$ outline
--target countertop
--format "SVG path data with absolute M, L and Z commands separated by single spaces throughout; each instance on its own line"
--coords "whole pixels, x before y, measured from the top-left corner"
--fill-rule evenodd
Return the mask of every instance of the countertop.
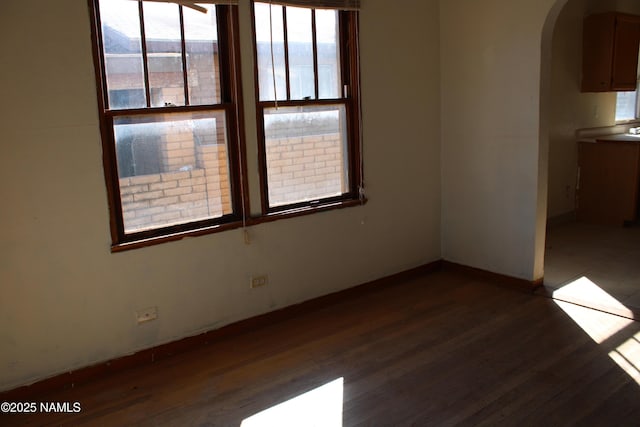
M 600 142 L 640 142 L 640 134 L 636 135 L 630 134 L 614 134 L 610 135 L 604 135 L 596 137 L 590 138 L 583 138 L 579 140 L 582 142 L 589 142 L 593 143 Z

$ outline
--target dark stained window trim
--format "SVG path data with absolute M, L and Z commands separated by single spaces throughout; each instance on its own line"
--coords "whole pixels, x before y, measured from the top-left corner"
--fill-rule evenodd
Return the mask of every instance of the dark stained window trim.
M 240 67 L 240 58 L 238 34 L 238 7 L 226 6 L 217 6 L 219 43 L 222 47 L 219 52 L 221 89 L 220 103 L 211 105 L 198 105 L 190 106 L 186 97 L 184 106 L 158 107 L 150 107 L 148 75 L 145 69 L 145 90 L 147 98 L 147 108 L 121 109 L 109 109 L 102 39 L 102 29 L 99 17 L 99 0 L 88 0 L 91 17 L 91 27 L 101 133 L 103 150 L 103 165 L 108 197 L 112 251 L 143 246 L 184 235 L 223 228 L 229 228 L 229 224 L 242 221 L 242 206 L 247 210 L 249 197 L 243 189 L 242 181 L 246 182 L 246 150 L 244 146 L 244 122 L 243 115 Z M 228 153 L 232 213 L 220 217 L 135 232 L 125 232 L 116 159 L 113 129 L 114 118 L 121 116 L 141 116 L 168 113 L 204 112 L 205 111 L 226 111 L 225 118 L 227 122 L 227 147 Z M 181 42 L 183 46 L 183 69 L 184 67 L 184 30 L 181 25 Z M 146 57 L 144 42 L 146 37 L 142 37 L 143 57 Z M 144 21 L 142 13 L 140 26 L 144 29 Z M 185 84 L 185 96 L 189 93 Z M 185 80 L 187 72 L 184 68 Z M 147 63 L 143 61 L 145 68 Z
M 260 195 L 262 216 L 267 218 L 302 209 L 314 210 L 318 203 L 330 205 L 336 198 L 331 198 L 274 207 L 269 207 L 264 123 L 264 110 L 269 107 L 308 106 L 343 104 L 346 109 L 347 125 L 348 175 L 350 179 L 349 191 L 341 195 L 338 199 L 355 201 L 357 205 L 364 202 L 364 196 L 360 194 L 364 183 L 361 147 L 361 118 L 359 85 L 360 81 L 359 42 L 358 38 L 359 16 L 356 11 L 338 10 L 339 39 L 341 64 L 342 90 L 348 86 L 348 95 L 335 99 L 317 99 L 319 89 L 316 59 L 317 50 L 315 28 L 315 14 L 312 13 L 314 61 L 315 74 L 314 78 L 316 99 L 312 100 L 292 100 L 290 92 L 289 61 L 287 43 L 286 16 L 286 6 L 282 6 L 284 41 L 286 100 L 268 101 L 260 101 L 260 94 L 258 64 L 258 53 L 255 18 L 255 4 L 256 0 L 251 0 L 251 18 L 254 61 L 254 82 L 258 143 L 258 164 L 260 180 Z
M 236 221 L 224 224 L 203 227 L 181 232 L 177 232 L 155 237 L 144 238 L 112 245 L 111 252 L 115 253 L 152 246 L 163 243 L 178 241 L 187 238 L 208 235 L 231 230 L 250 227 L 281 220 L 306 216 L 322 212 L 326 212 L 341 209 L 366 205 L 368 200 L 364 198 L 362 199 L 347 199 L 310 206 L 305 206 L 262 215 L 249 217 L 244 221 Z
M 229 14 L 226 21 L 233 25 L 220 32 L 220 42 L 232 41 L 228 57 L 221 55 L 221 61 L 228 61 L 221 74 L 222 100 L 232 97 L 235 101 L 212 105 L 157 107 L 123 110 L 107 109 L 108 89 L 105 83 L 101 27 L 97 18 L 98 0 L 88 0 L 91 17 L 91 29 L 99 111 L 99 121 L 103 150 L 103 165 L 108 199 L 111 240 L 111 252 L 116 253 L 199 236 L 259 225 L 270 222 L 340 209 L 365 205 L 367 201 L 358 191 L 362 181 L 361 171 L 360 146 L 357 142 L 349 144 L 350 155 L 357 161 L 350 163 L 349 173 L 352 178 L 352 191 L 339 197 L 292 206 L 285 206 L 251 217 L 250 198 L 246 154 L 241 82 L 239 40 L 230 40 L 238 35 L 239 20 L 237 7 L 225 6 L 220 9 Z M 188 223 L 141 232 L 125 234 L 122 214 L 117 171 L 114 167 L 116 158 L 115 144 L 111 143 L 113 130 L 112 122 L 115 117 L 127 115 L 208 111 L 221 109 L 228 111 L 233 109 L 234 114 L 228 114 L 229 127 L 235 135 L 228 142 L 229 149 L 235 151 L 236 161 L 230 159 L 231 179 L 238 194 L 234 194 L 234 214 L 211 220 Z M 344 103 L 348 100 L 347 108 L 355 108 L 355 113 L 347 116 L 354 121 L 349 124 L 354 133 L 354 137 L 359 138 L 360 112 L 358 87 L 359 71 L 358 40 L 341 41 L 341 48 L 354 49 L 348 65 L 350 86 L 349 98 L 315 100 L 315 105 Z M 341 21 L 341 35 L 346 27 L 350 34 L 357 35 L 357 15 L 355 14 L 346 22 Z M 254 86 L 257 92 L 257 67 Z M 296 105 L 297 101 L 278 103 Z M 262 107 L 270 106 L 271 102 L 264 102 Z

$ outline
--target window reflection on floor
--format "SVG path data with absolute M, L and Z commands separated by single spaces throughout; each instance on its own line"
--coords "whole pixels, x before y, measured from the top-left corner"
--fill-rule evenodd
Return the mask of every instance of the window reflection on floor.
M 597 301 L 604 306 L 615 307 L 617 312 L 628 312 L 632 318 L 632 312 L 587 277 L 582 277 L 553 292 L 554 302 L 579 326 L 598 344 L 603 346 L 604 350 L 610 350 L 607 355 L 634 380 L 640 385 L 640 335 L 638 323 L 629 318 L 618 315 L 614 315 L 582 306 L 574 303 L 566 302 L 562 300 L 576 301 L 580 300 Z
M 609 355 L 621 368 L 639 384 L 640 384 L 640 333 L 636 333 L 634 336 L 626 341 L 615 350 L 610 352 Z
M 634 313 L 618 300 L 587 277 L 583 276 L 555 290 L 552 294 L 554 299 L 570 302 L 589 307 L 598 308 L 632 319 Z M 622 327 L 627 326 L 621 322 Z M 609 337 L 605 335 L 604 339 Z
M 267 409 L 243 420 L 241 427 L 342 427 L 343 395 L 343 378 L 339 378 L 331 382 L 277 405 Z

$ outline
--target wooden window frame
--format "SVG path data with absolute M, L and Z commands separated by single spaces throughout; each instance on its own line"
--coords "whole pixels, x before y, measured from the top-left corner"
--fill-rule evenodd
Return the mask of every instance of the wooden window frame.
M 251 0 L 251 16 L 254 52 L 254 67 L 259 165 L 261 204 L 262 216 L 265 220 L 296 216 L 313 212 L 357 205 L 366 203 L 363 192 L 360 102 L 359 83 L 360 69 L 359 65 L 358 12 L 351 10 L 338 10 L 338 15 L 341 79 L 342 97 L 334 99 L 319 99 L 319 92 L 315 14 L 312 12 L 312 36 L 313 40 L 315 99 L 305 100 L 291 100 L 286 21 L 286 5 L 282 7 L 284 31 L 284 43 L 286 100 L 268 101 L 260 101 L 258 61 L 258 53 L 255 18 L 255 1 Z M 266 108 L 283 107 L 296 107 L 330 105 L 344 104 L 346 110 L 347 168 L 349 183 L 348 191 L 339 196 L 273 207 L 269 207 L 265 134 L 264 127 L 264 112 Z
M 146 107 L 125 109 L 109 109 L 108 92 L 99 8 L 99 0 L 87 0 L 89 5 L 98 105 L 99 121 L 103 153 L 103 167 L 108 199 L 111 242 L 111 252 L 118 252 L 178 240 L 190 236 L 197 236 L 325 211 L 361 205 L 367 202 L 363 192 L 360 110 L 359 74 L 358 12 L 351 10 L 339 10 L 341 87 L 348 87 L 348 96 L 336 99 L 294 100 L 278 101 L 278 106 L 291 106 L 343 104 L 346 111 L 349 188 L 347 192 L 339 196 L 314 201 L 269 208 L 268 202 L 266 157 L 264 139 L 263 110 L 276 104 L 269 101 L 259 102 L 258 70 L 256 62 L 254 69 L 258 131 L 258 170 L 260 178 L 261 213 L 251 217 L 245 142 L 245 131 L 242 100 L 239 35 L 239 14 L 237 5 L 217 4 L 221 90 L 220 104 L 202 105 L 189 105 L 189 88 L 186 79 L 183 6 L 179 6 L 182 37 L 182 55 L 185 95 L 185 106 L 151 107 L 148 70 L 144 70 Z M 218 111 L 225 111 L 232 213 L 224 216 L 135 232 L 125 233 L 113 123 L 116 118 L 124 116 L 140 116 L 161 114 Z M 251 0 L 251 23 L 254 41 L 254 58 L 257 58 L 255 31 L 254 4 Z M 314 72 L 316 99 L 319 94 L 317 54 L 314 54 Z M 147 49 L 141 39 L 143 53 Z M 314 50 L 317 48 L 314 31 Z M 143 68 L 149 65 L 143 60 Z
M 216 5 L 219 44 L 220 80 L 220 100 L 218 104 L 202 105 L 189 105 L 186 59 L 183 18 L 183 6 L 178 4 L 182 39 L 182 55 L 185 97 L 185 106 L 151 107 L 148 71 L 144 70 L 145 88 L 147 108 L 109 109 L 101 23 L 99 13 L 99 0 L 88 0 L 91 13 L 93 47 L 103 153 L 103 165 L 108 197 L 112 246 L 112 252 L 147 246 L 152 244 L 181 239 L 186 236 L 203 234 L 235 228 L 242 226 L 244 216 L 249 203 L 248 191 L 244 188 L 247 181 L 244 140 L 244 130 L 242 110 L 242 93 L 240 83 L 240 57 L 238 36 L 238 6 Z M 175 113 L 206 112 L 225 111 L 231 202 L 231 213 L 220 217 L 178 224 L 129 233 L 125 232 L 117 164 L 113 122 L 115 118 L 125 116 L 138 116 Z M 145 38 L 142 36 L 143 68 L 147 68 Z M 141 27 L 144 32 L 144 17 L 140 14 Z

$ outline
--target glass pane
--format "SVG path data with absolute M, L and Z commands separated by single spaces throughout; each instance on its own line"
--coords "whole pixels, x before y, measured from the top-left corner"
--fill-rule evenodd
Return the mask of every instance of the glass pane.
M 218 38 L 215 5 L 200 5 L 208 10 L 206 14 L 189 8 L 183 8 L 184 20 L 184 26 L 186 46 L 190 105 L 220 104 L 220 82 Z
M 338 12 L 334 10 L 316 10 L 316 29 L 318 60 L 319 97 L 322 99 L 330 99 L 341 98 L 341 85 L 340 60 L 338 18 Z
M 349 186 L 345 113 L 345 108 L 342 104 L 328 106 L 266 108 L 264 114 L 269 206 L 274 207 L 301 202 L 310 201 L 341 195 L 348 191 Z
M 309 99 L 315 99 L 314 64 L 313 46 L 311 17 L 312 13 L 311 9 L 292 7 L 286 7 L 287 19 L 287 29 L 289 62 L 290 84 L 290 98 L 294 100 Z
M 222 216 L 231 213 L 231 198 L 227 138 L 224 111 L 185 113 L 116 117 L 114 123 L 119 181 L 125 231 L 127 233 Z
M 285 65 L 283 11 L 282 6 L 255 2 L 255 11 L 256 43 L 260 101 L 276 100 L 276 94 L 278 100 L 286 100 L 286 78 Z M 275 69 L 275 89 L 274 86 L 274 67 Z M 272 48 L 274 61 L 272 63 Z
M 617 121 L 634 120 L 636 117 L 636 100 L 637 92 L 635 91 L 633 92 L 617 92 L 616 108 L 615 119 Z
M 177 4 L 151 2 L 143 2 L 146 45 L 147 49 L 147 59 L 151 100 L 151 107 L 185 105 L 184 90 L 184 79 L 182 61 L 182 51 L 179 14 L 179 9 Z
M 129 0 L 100 0 L 100 15 L 102 23 L 102 31 L 109 105 L 109 109 L 141 108 L 146 106 L 141 41 L 141 34 L 139 21 L 138 4 Z

